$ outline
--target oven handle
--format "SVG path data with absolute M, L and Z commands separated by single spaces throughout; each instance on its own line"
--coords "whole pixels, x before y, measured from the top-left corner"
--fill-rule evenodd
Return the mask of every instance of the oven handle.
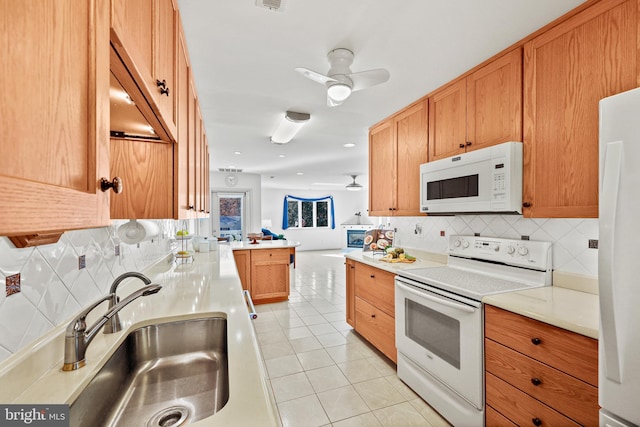
M 421 292 L 413 289 L 405 285 L 399 281 L 396 281 L 396 285 L 400 287 L 404 291 L 414 295 L 418 297 L 424 298 L 439 304 L 443 305 L 469 313 L 475 313 L 475 308 L 465 305 L 451 301 L 445 299 L 432 296 L 426 291 Z

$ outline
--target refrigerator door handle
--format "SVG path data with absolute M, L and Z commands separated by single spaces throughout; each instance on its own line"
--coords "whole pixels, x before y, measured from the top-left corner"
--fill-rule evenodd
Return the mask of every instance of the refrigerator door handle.
M 613 267 L 615 244 L 615 223 L 619 192 L 619 188 L 623 154 L 623 141 L 618 141 L 606 144 L 605 152 L 603 177 L 600 195 L 599 215 L 600 219 L 600 238 L 599 247 L 600 254 L 598 267 L 600 274 L 599 283 L 601 330 L 600 338 L 603 340 L 605 373 L 606 377 L 621 384 L 621 372 L 616 323 L 614 308 L 614 286 Z

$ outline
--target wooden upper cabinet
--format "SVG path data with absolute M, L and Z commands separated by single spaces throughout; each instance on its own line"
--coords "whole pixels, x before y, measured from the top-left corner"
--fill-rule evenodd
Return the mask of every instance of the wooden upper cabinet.
M 177 144 L 174 147 L 174 169 L 176 172 L 174 176 L 175 198 L 175 203 L 179 220 L 188 218 L 190 213 L 189 206 L 189 116 L 190 89 L 190 74 L 188 53 L 183 31 L 179 28 L 178 35 L 177 58 L 177 82 L 178 114 L 177 118 L 178 132 Z M 178 22 L 180 25 L 180 18 Z
M 388 120 L 370 130 L 369 137 L 369 215 L 377 216 L 390 216 L 395 203 L 396 194 L 397 172 L 396 151 L 393 130 L 393 124 L 391 120 Z
M 517 48 L 511 52 L 493 61 L 467 77 L 467 141 L 472 143 L 467 150 L 473 150 L 510 141 L 522 141 L 522 48 Z
M 0 207 L 0 235 L 13 236 L 103 226 L 109 225 L 109 194 L 100 190 L 99 180 L 103 177 L 110 179 L 109 160 L 109 0 L 72 1 L 68 0 L 0 1 L 0 20 L 2 24 L 0 75 L 3 91 L 0 101 L 0 141 L 0 185 L 3 189 L 3 201 Z
M 450 84 L 432 94 L 429 98 L 429 160 L 431 161 L 461 153 L 465 151 L 466 133 L 466 79 L 461 79 Z
M 522 51 L 520 47 L 492 61 L 476 71 L 445 86 L 429 96 L 429 161 L 436 160 L 473 150 L 509 141 L 522 141 Z
M 428 162 L 428 133 L 427 102 L 423 101 L 396 115 L 393 120 L 396 140 L 397 160 L 397 193 L 394 215 L 403 216 L 414 216 L 423 215 L 420 211 L 420 164 Z
M 526 43 L 524 53 L 525 92 L 524 97 L 524 178 L 523 201 L 531 206 L 522 212 L 527 217 L 598 217 L 598 144 L 599 100 L 603 98 L 638 86 L 638 0 L 605 0 L 597 3 Z
M 177 8 L 173 0 L 112 0 L 112 16 L 111 41 L 117 53 L 149 103 L 151 108 L 158 117 L 163 128 L 171 140 L 175 141 L 177 137 L 177 53 L 178 27 Z
M 419 167 L 421 163 L 426 163 L 428 155 L 427 140 L 427 101 L 423 99 L 369 130 L 369 215 L 376 216 L 415 216 L 420 215 L 419 187 Z

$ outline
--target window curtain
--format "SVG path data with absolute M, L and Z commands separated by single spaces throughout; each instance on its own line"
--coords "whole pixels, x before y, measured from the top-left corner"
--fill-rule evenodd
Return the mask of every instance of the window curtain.
M 283 216 L 282 228 L 285 230 L 289 228 L 288 217 L 288 203 L 289 199 L 294 200 L 306 202 L 314 202 L 328 200 L 330 201 L 330 203 L 331 228 L 335 230 L 334 204 L 333 196 L 329 196 L 318 198 L 303 198 L 289 195 L 285 195 L 284 199 Z

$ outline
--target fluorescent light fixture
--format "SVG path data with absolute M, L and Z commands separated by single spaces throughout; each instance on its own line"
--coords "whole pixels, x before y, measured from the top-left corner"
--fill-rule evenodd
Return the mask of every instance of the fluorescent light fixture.
M 310 114 L 287 111 L 284 117 L 279 124 L 276 130 L 270 139 L 272 143 L 281 144 L 285 144 L 291 141 L 291 140 L 305 123 L 310 120 Z
M 338 102 L 342 102 L 350 96 L 352 90 L 351 87 L 344 83 L 335 83 L 328 87 L 328 96 L 333 100 Z
M 346 190 L 351 191 L 359 191 L 363 188 L 361 184 L 356 183 L 356 179 L 357 175 L 351 175 L 352 179 L 353 177 L 353 182 L 345 186 Z

